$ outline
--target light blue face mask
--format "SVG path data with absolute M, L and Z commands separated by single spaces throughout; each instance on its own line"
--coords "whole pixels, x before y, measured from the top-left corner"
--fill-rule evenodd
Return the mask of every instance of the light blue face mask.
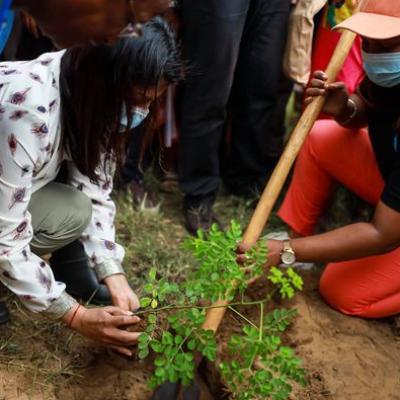
M 132 119 L 130 127 L 130 129 L 133 129 L 137 127 L 142 124 L 142 123 L 147 117 L 149 113 L 149 109 L 139 108 L 141 107 L 134 107 L 132 111 Z M 122 115 L 121 121 L 120 122 L 121 126 L 126 127 L 128 126 L 128 118 L 126 113 L 126 109 L 124 108 Z
M 369 79 L 378 86 L 389 88 L 400 85 L 400 52 L 390 53 L 368 53 L 363 51 L 362 55 L 364 63 L 364 68 Z

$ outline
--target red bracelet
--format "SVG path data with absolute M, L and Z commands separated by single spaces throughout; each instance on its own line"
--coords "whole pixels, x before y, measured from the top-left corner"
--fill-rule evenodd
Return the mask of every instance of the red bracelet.
M 72 326 L 73 321 L 76 316 L 78 311 L 81 306 L 80 304 L 79 304 L 75 311 L 74 312 L 74 313 L 69 323 L 68 322 L 68 327 L 71 328 Z

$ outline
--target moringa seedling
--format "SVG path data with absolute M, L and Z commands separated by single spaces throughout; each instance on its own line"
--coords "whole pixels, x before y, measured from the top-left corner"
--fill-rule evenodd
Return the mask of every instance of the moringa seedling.
M 265 245 L 259 244 L 249 251 L 245 271 L 237 264 L 235 250 L 242 237 L 242 232 L 238 223 L 232 221 L 230 228 L 226 233 L 221 231 L 214 225 L 207 235 L 201 232 L 194 238 L 188 238 L 183 246 L 192 253 L 198 264 L 198 269 L 184 282 L 179 284 L 169 282 L 158 274 L 154 268 L 150 271 L 141 304 L 142 310 L 139 314 L 146 318 L 147 324 L 145 332 L 139 339 L 139 359 L 146 359 L 152 350 L 156 355 L 154 359 L 154 373 L 149 382 L 150 387 L 154 388 L 165 382 L 180 382 L 187 386 L 194 378 L 196 366 L 196 354 L 200 354 L 210 361 L 216 361 L 218 348 L 214 332 L 202 329 L 206 314 L 216 300 L 227 300 L 229 309 L 243 321 L 243 334 L 232 336 L 229 342 L 230 359 L 218 364 L 226 387 L 232 392 L 233 399 L 258 399 L 286 400 L 291 392 L 291 381 L 305 384 L 305 373 L 301 366 L 301 362 L 295 355 L 292 349 L 283 345 L 281 338 L 296 314 L 295 310 L 276 309 L 270 313 L 265 313 L 266 307 L 276 292 L 284 298 L 292 298 L 297 290 L 302 289 L 302 279 L 292 268 L 284 271 L 272 267 L 267 278 L 275 285 L 275 290 L 267 294 L 264 299 L 256 301 L 246 301 L 244 293 L 248 285 L 248 281 L 264 274 L 264 268 L 267 252 Z M 242 306 L 256 307 L 259 311 L 259 321 L 251 321 L 239 311 Z

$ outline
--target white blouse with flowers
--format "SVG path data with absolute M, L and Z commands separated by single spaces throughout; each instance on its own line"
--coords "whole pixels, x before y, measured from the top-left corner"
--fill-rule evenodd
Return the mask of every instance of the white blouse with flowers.
M 121 264 L 124 254 L 123 248 L 114 242 L 115 233 L 114 224 L 115 206 L 110 197 L 112 189 L 113 167 L 109 167 L 106 172 L 99 168 L 101 179 L 98 185 L 91 182 L 87 177 L 80 174 L 61 147 L 61 116 L 59 82 L 61 61 L 64 51 L 43 55 L 34 61 L 0 63 L 0 281 L 19 297 L 31 311 L 44 314 L 51 318 L 60 318 L 75 302 L 65 291 L 65 284 L 55 281 L 51 268 L 40 258 L 30 252 L 30 244 L 33 234 L 28 206 L 31 195 L 55 179 L 63 161 L 67 161 L 69 168 L 69 183 L 85 193 L 92 200 L 93 208 L 92 220 L 81 239 L 90 260 L 100 279 L 122 271 Z

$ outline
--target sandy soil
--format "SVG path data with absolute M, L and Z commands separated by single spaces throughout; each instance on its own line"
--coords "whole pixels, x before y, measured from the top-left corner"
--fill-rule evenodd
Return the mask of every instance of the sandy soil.
M 304 359 L 305 365 L 309 372 L 311 385 L 309 389 L 292 397 L 296 400 L 331 400 L 400 400 L 400 342 L 398 337 L 394 336 L 389 323 L 382 321 L 366 321 L 356 318 L 346 317 L 334 311 L 322 302 L 316 289 L 317 281 L 315 276 L 305 280 L 309 283 L 305 293 L 297 297 L 295 305 L 299 311 L 299 315 L 290 333 L 291 342 L 296 345 L 298 353 Z
M 307 289 L 293 301 L 293 305 L 298 308 L 299 316 L 287 336 L 289 343 L 295 347 L 309 373 L 310 385 L 305 389 L 296 389 L 291 400 L 400 400 L 400 341 L 392 334 L 389 322 L 365 321 L 341 315 L 332 310 L 322 302 L 316 289 L 317 279 L 315 274 L 306 278 Z M 63 360 L 52 359 L 42 367 L 50 370 L 59 364 L 76 366 L 69 370 L 69 374 L 62 374 L 54 381 L 49 377 L 44 381 L 34 376 L 39 372 L 30 369 L 28 362 L 20 363 L 16 362 L 0 363 L 0 400 L 80 400 L 84 399 L 97 400 L 148 400 L 151 394 L 146 387 L 146 380 L 149 374 L 149 366 L 126 360 L 102 350 L 96 352 L 83 342 L 76 349 L 75 354 L 66 354 Z M 222 339 L 233 331 L 240 329 L 234 317 L 228 315 L 219 335 Z M 41 337 L 25 342 L 25 349 L 28 353 L 33 346 L 45 348 L 46 338 Z M 266 288 L 261 282 L 253 291 L 254 297 Z
M 388 321 L 367 321 L 342 315 L 334 311 L 324 303 L 318 292 L 318 286 L 319 274 L 315 272 L 308 272 L 303 276 L 307 287 L 289 304 L 281 304 L 285 307 L 295 307 L 298 311 L 298 316 L 286 336 L 286 343 L 294 347 L 298 355 L 303 359 L 305 368 L 309 374 L 309 384 L 307 388 L 296 388 L 290 400 L 400 400 L 400 339 L 392 333 L 391 326 Z M 221 329 L 220 336 L 223 342 L 228 337 L 231 331 L 241 331 L 236 319 L 233 315 L 228 315 Z M 268 288 L 267 282 L 259 282 L 247 291 L 253 300 L 261 298 Z M 245 311 L 245 315 L 253 320 L 257 318 L 253 308 Z

